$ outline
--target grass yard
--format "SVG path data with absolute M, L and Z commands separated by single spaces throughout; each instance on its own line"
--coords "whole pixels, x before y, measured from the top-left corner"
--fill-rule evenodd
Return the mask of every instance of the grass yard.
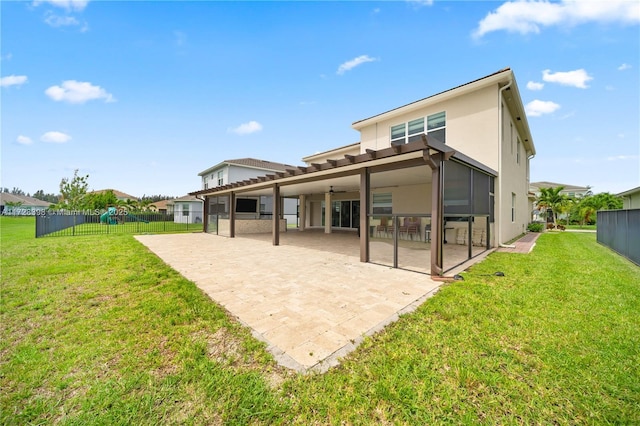
M 495 253 L 463 275 L 466 279 L 445 286 L 417 310 L 365 341 L 337 367 L 322 375 L 296 375 L 277 366 L 259 341 L 188 281 L 160 261 L 130 235 L 103 235 L 34 239 L 34 219 L 1 217 L 0 392 L 0 424 L 118 425 L 207 424 L 640 424 L 640 268 L 596 243 L 594 233 L 545 233 L 539 237 L 535 250 L 529 255 Z M 492 275 L 497 270 L 505 273 L 504 278 Z

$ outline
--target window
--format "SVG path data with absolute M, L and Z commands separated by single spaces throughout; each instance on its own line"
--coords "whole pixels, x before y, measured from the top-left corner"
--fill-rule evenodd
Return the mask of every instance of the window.
M 512 193 L 511 202 L 511 221 L 514 222 L 515 222 L 516 214 L 516 194 L 514 193 Z
M 217 176 L 217 184 L 218 186 L 222 186 L 224 183 L 224 176 L 223 171 L 218 171 Z
M 209 177 L 205 176 L 203 178 L 204 185 L 204 189 L 208 189 L 208 178 Z
M 510 137 L 510 143 L 511 153 L 513 156 L 514 151 L 514 147 L 513 128 L 513 123 L 510 123 L 510 134 L 509 139 Z
M 420 139 L 422 134 L 425 134 L 425 118 L 422 117 L 405 123 L 392 126 L 390 139 L 392 145 L 397 145 L 415 141 Z M 426 119 L 427 123 L 426 135 L 427 134 L 439 141 L 445 143 L 445 132 L 446 122 L 445 111 L 428 116 Z
M 440 142 L 446 143 L 445 133 L 446 121 L 446 117 L 444 111 L 428 116 L 427 119 L 427 134 L 433 137 Z
M 183 204 L 183 216 L 189 216 L 189 204 Z
M 516 161 L 518 165 L 519 163 L 520 165 L 520 159 L 521 143 L 519 137 L 517 140 Z
M 372 213 L 378 215 L 388 214 L 392 214 L 392 193 L 373 193 L 373 202 Z

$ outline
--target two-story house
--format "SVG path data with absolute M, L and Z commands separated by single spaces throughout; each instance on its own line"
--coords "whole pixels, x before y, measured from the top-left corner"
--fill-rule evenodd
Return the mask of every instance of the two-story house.
M 303 158 L 305 166 L 289 166 L 283 171 L 221 187 L 203 189 L 192 194 L 206 196 L 205 209 L 221 211 L 220 201 L 271 193 L 275 200 L 284 197 L 298 197 L 301 232 L 317 228 L 328 235 L 337 229 L 358 230 L 360 261 L 387 264 L 441 275 L 452 267 L 482 252 L 511 240 L 524 232 L 530 219 L 529 188 L 529 162 L 536 152 L 513 71 L 508 68 L 466 84 L 353 123 L 351 127 L 360 132 L 360 142 Z M 235 236 L 235 216 L 227 208 L 223 235 Z M 277 218 L 282 216 L 276 205 L 271 231 L 274 246 L 279 244 L 279 228 Z
M 235 183 L 252 180 L 270 173 L 284 172 L 291 165 L 252 158 L 242 158 L 238 159 L 225 160 L 199 173 L 202 181 L 202 190 L 227 186 Z M 237 218 L 245 220 L 256 219 L 271 219 L 273 211 L 273 197 L 269 194 L 264 195 L 237 196 L 235 202 Z M 297 198 L 281 200 L 283 215 L 287 223 L 295 225 L 297 220 Z M 220 200 L 220 207 L 215 207 L 216 210 L 224 211 L 228 210 L 225 200 Z M 264 228 L 268 231 L 269 227 L 260 226 L 260 230 Z M 252 230 L 258 230 L 254 226 Z

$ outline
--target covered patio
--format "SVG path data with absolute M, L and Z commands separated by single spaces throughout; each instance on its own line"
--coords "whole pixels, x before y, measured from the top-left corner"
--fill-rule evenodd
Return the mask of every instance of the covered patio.
M 191 193 L 205 198 L 205 228 L 207 232 L 232 238 L 247 235 L 270 240 L 273 245 L 290 244 L 311 247 L 324 244 L 335 246 L 335 241 L 326 241 L 320 236 L 345 231 L 355 237 L 357 248 L 348 243 L 349 253 L 357 255 L 361 262 L 368 262 L 440 276 L 492 247 L 492 198 L 494 171 L 437 141 L 428 141 L 424 135 L 421 140 L 376 151 L 370 150 L 363 154 L 289 169 L 284 172 Z M 236 210 L 239 200 L 273 196 L 273 215 L 268 218 L 244 218 Z M 296 235 L 309 234 L 308 238 L 288 237 L 291 231 L 282 220 L 282 201 L 285 197 L 299 199 L 299 216 Z

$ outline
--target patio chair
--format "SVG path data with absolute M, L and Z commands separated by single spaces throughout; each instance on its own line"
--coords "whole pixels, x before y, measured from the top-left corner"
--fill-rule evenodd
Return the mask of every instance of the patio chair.
M 392 217 L 390 224 L 387 225 L 386 230 L 387 234 L 389 234 L 393 235 L 395 228 L 395 221 Z
M 376 227 L 376 232 L 379 237 L 381 233 L 385 233 L 386 235 L 388 221 L 387 217 L 382 217 L 380 220 L 380 225 L 379 223 Z
M 419 234 L 420 236 L 420 219 L 418 218 L 411 218 L 408 223 L 406 232 L 409 237 L 413 240 L 414 236 L 417 236 L 419 240 L 420 239 Z
M 402 238 L 402 234 L 407 234 L 408 237 L 408 230 L 410 222 L 410 218 L 409 217 L 405 217 L 403 220 L 403 222 L 398 228 L 400 238 Z

